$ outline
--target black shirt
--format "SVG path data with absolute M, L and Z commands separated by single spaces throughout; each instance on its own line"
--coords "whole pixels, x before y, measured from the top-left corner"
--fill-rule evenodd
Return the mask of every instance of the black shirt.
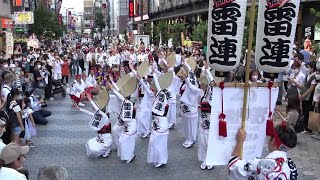
M 37 85 L 38 83 L 38 79 L 37 78 L 41 77 L 40 71 L 38 69 L 34 69 L 33 71 L 34 83 L 34 87 L 35 87 L 39 86 Z

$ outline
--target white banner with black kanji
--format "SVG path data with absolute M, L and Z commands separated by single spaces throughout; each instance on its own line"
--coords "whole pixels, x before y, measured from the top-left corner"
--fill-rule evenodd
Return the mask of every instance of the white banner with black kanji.
M 216 71 L 221 72 L 227 72 L 235 69 L 239 66 L 241 55 L 245 20 L 247 4 L 247 0 L 210 0 L 209 3 L 208 33 L 207 46 L 208 47 L 207 56 L 208 62 L 210 67 Z
M 278 4 L 273 4 L 273 0 L 259 0 L 259 7 L 257 23 L 256 48 L 255 53 L 255 63 L 257 67 L 264 72 L 269 73 L 279 73 L 284 71 L 289 68 L 289 62 L 291 58 L 294 42 L 297 23 L 297 19 L 299 11 L 300 0 L 291 0 L 279 6 Z

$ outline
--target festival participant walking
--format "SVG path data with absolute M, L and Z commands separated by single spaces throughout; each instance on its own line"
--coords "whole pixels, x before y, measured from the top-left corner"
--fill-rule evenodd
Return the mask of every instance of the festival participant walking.
M 107 90 L 103 90 L 105 96 L 100 96 L 97 103 L 94 102 L 88 93 L 87 96 L 88 99 L 95 111 L 95 113 L 86 110 L 78 107 L 79 106 L 75 106 L 76 108 L 82 112 L 83 112 L 92 117 L 92 118 L 89 123 L 89 127 L 94 130 L 97 131 L 97 136 L 91 139 L 86 143 L 86 149 L 88 158 L 89 157 L 98 157 L 102 156 L 104 158 L 108 157 L 111 152 L 112 139 L 111 132 L 111 124 L 108 117 L 104 112 L 106 106 L 108 102 Z
M 256 158 L 252 161 L 240 160 L 241 152 L 241 148 L 242 148 L 246 138 L 246 132 L 239 130 L 236 136 L 236 140 L 237 142 L 235 146 L 228 166 L 231 180 L 248 179 L 288 179 L 292 180 L 298 178 L 298 172 L 295 164 L 289 156 L 288 158 L 287 151 L 295 147 L 297 143 L 297 136 L 295 132 L 290 128 L 286 127 L 286 123 L 281 123 L 283 124 L 277 126 L 274 130 L 274 135 L 269 139 L 267 144 L 270 154 L 265 157 L 267 158 Z
M 166 164 L 168 159 L 168 152 L 167 143 L 169 131 L 168 124 L 167 114 L 169 110 L 169 106 L 167 97 L 166 92 L 167 92 L 166 87 L 160 87 L 157 76 L 156 75 L 154 71 L 153 73 L 155 86 L 157 91 L 156 97 L 154 103 L 153 101 L 152 110 L 153 119 L 152 124 L 152 129 L 148 147 L 148 153 L 147 162 L 150 163 L 154 163 L 156 168 L 158 168 Z

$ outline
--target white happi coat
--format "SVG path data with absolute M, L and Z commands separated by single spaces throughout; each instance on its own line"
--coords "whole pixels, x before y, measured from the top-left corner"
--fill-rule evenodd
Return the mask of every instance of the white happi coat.
M 76 81 L 75 80 L 72 86 L 72 87 L 69 88 L 69 91 L 66 91 L 71 95 L 73 95 L 79 98 L 80 98 L 81 94 L 84 90 L 82 84 L 81 84 Z
M 90 85 L 88 86 L 91 87 L 97 86 L 97 83 L 95 75 L 92 75 L 90 73 L 86 79 L 86 84 Z
M 98 133 L 97 136 L 89 140 L 86 144 L 87 156 L 90 157 L 98 157 L 106 153 L 109 153 L 111 149 L 112 141 L 112 137 L 110 133 L 106 133 L 102 134 Z M 96 112 L 94 113 L 91 112 L 84 109 L 80 108 L 80 112 L 81 111 L 91 116 L 92 116 L 92 118 L 89 123 L 89 127 L 94 130 L 97 131 L 102 130 L 103 126 L 109 124 L 109 120 L 107 115 L 104 112 L 100 111 L 96 104 L 92 101 L 90 101 L 91 105 L 92 105 Z M 100 115 L 100 118 L 96 118 L 99 117 Z
M 230 180 L 246 180 L 250 179 L 255 180 L 280 180 L 278 179 L 286 180 L 294 180 L 298 179 L 298 174 L 297 169 L 295 163 L 291 159 L 287 157 L 287 153 L 282 151 L 277 150 L 270 153 L 266 158 L 262 159 L 255 158 L 254 160 L 248 161 L 242 160 L 238 157 L 232 157 L 229 163 Z
M 133 116 L 134 114 L 133 103 L 128 100 L 125 99 L 118 91 L 114 89 L 113 90 L 113 91 L 118 98 L 122 100 L 122 106 L 118 115 L 118 121 L 116 125 L 115 125 L 113 129 L 113 133 L 114 141 L 116 142 L 117 146 L 117 154 L 120 158 L 122 160 L 131 160 L 134 156 L 135 143 L 135 139 L 137 135 L 137 130 L 136 121 Z M 113 83 L 114 87 L 118 90 L 118 88 L 115 83 Z
M 166 164 L 168 159 L 167 141 L 169 132 L 168 125 L 168 121 L 165 113 L 167 112 L 166 108 L 169 106 L 165 92 L 161 91 L 160 92 L 160 87 L 156 77 L 155 79 L 155 83 L 158 93 L 152 107 L 153 117 L 151 134 L 148 146 L 148 153 L 147 162 L 150 163 L 155 163 Z

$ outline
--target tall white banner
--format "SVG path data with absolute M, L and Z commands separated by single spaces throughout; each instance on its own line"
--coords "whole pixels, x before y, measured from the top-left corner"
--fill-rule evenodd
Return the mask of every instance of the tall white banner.
M 6 42 L 5 46 L 6 50 L 6 55 L 5 53 L 6 58 L 9 58 L 12 54 L 13 56 L 14 49 L 13 51 L 14 43 L 13 34 L 10 32 L 5 32 L 5 39 L 6 37 L 5 42 Z
M 212 0 L 209 0 L 208 32 L 207 41 L 207 57 L 209 64 L 211 68 L 218 72 L 228 72 L 237 68 L 240 62 L 243 39 L 243 36 L 245 20 L 247 4 L 247 0 L 220 0 L 216 1 Z
M 256 45 L 255 56 L 255 63 L 258 68 L 263 71 L 267 73 L 279 73 L 284 71 L 289 68 L 289 61 L 290 61 L 294 43 L 296 29 L 297 23 L 297 19 L 299 11 L 300 0 L 290 0 L 281 6 L 277 6 L 277 4 L 271 4 L 274 2 L 271 0 L 259 0 L 259 7 L 257 25 Z
M 242 116 L 243 96 L 244 92 L 244 88 L 225 87 L 223 91 L 224 107 L 224 114 L 226 115 L 227 131 L 227 137 L 219 137 L 219 115 L 221 111 L 222 104 L 221 99 L 221 89 L 217 87 L 213 89 L 213 95 L 210 124 L 209 140 L 206 159 L 207 165 L 227 165 L 236 143 L 236 134 L 241 126 Z M 247 134 L 243 149 L 243 159 L 247 160 L 251 160 L 257 157 L 261 157 L 266 137 L 266 122 L 268 118 L 269 106 L 269 89 L 266 87 L 253 87 L 249 89 L 249 96 L 247 110 L 246 132 Z M 271 110 L 274 110 L 278 94 L 278 88 L 272 88 L 271 93 L 272 96 L 271 101 Z

